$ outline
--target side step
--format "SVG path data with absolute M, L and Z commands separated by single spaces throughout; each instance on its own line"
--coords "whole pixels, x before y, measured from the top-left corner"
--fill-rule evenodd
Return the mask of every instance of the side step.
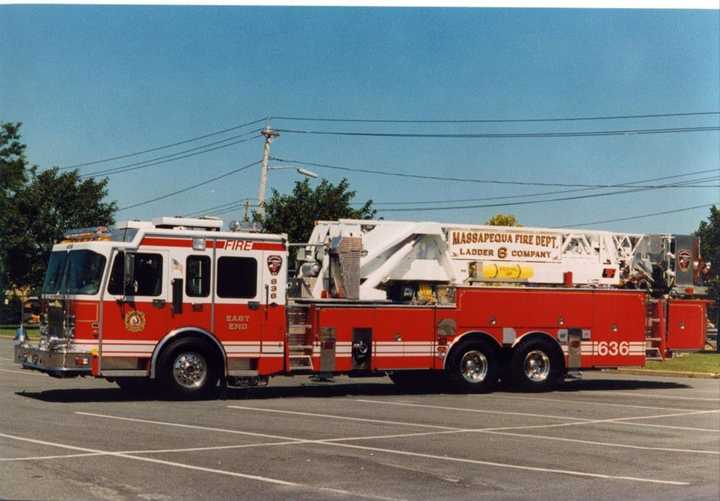
M 304 355 L 302 356 L 289 356 L 290 370 L 292 371 L 313 370 L 312 360 L 311 356 Z

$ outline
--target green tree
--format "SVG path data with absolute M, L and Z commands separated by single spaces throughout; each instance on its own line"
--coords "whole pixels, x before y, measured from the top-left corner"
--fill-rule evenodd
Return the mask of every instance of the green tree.
M 80 179 L 77 171 L 61 172 L 56 168 L 40 171 L 35 166 L 29 167 L 24 155 L 25 145 L 20 142 L 19 124 L 5 124 L 0 139 L 0 166 L 2 170 L 4 209 L 0 215 L 0 269 L 2 280 L 9 289 L 27 286 L 37 289 L 41 284 L 49 253 L 54 243 L 59 240 L 67 229 L 112 224 L 116 206 L 114 202 L 106 202 L 108 180 Z
M 496 214 L 486 221 L 485 225 L 500 226 L 523 226 L 518 223 L 516 216 L 509 214 Z
M 0 123 L 0 256 L 2 256 L 5 240 L 2 228 L 6 227 L 9 219 L 10 211 L 10 202 L 17 192 L 23 185 L 26 179 L 25 171 L 26 167 L 25 145 L 21 143 L 19 130 L 21 123 Z M 4 272 L 5 268 L 4 261 L 0 258 L 0 298 L 4 299 L 4 291 L 6 283 Z
M 4 203 L 22 186 L 26 179 L 26 168 L 27 162 L 25 156 L 25 152 L 26 146 L 21 143 L 19 130 L 22 125 L 19 123 L 4 123 L 0 125 L 0 203 Z
M 297 181 L 291 194 L 287 195 L 280 194 L 277 190 L 273 190 L 270 198 L 266 205 L 266 217 L 261 221 L 265 230 L 274 233 L 287 233 L 291 242 L 306 242 L 312 231 L 315 221 L 322 220 L 333 220 L 341 218 L 368 219 L 373 218 L 376 212 L 372 207 L 372 200 L 367 201 L 360 208 L 354 208 L 350 206 L 357 192 L 349 190 L 349 182 L 343 178 L 338 184 L 334 184 L 324 179 L 313 189 L 307 179 L 302 181 Z
M 701 254 L 705 262 L 711 262 L 711 266 L 710 275 L 707 280 L 709 287 L 709 297 L 716 301 L 716 307 L 720 307 L 720 210 L 714 204 L 710 209 L 710 214 L 707 221 L 701 221 L 695 234 L 701 239 Z

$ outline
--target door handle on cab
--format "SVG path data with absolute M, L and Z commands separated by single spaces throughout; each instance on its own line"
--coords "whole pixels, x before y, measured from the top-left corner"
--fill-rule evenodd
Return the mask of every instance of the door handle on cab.
M 165 306 L 166 302 L 164 299 L 153 299 L 152 303 L 154 307 L 158 308 L 162 308 Z

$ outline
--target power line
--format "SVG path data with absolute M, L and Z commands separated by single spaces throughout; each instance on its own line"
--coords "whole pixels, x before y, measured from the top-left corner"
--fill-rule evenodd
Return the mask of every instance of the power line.
M 519 198 L 527 198 L 539 196 L 587 191 L 598 189 L 596 188 L 579 188 L 568 190 L 558 190 L 546 192 L 497 196 L 491 197 L 479 198 L 459 199 L 453 200 L 454 203 L 496 200 Z M 718 169 L 707 169 L 687 173 L 650 178 L 628 182 L 617 186 L 626 186 L 631 187 L 640 183 L 650 182 L 668 179 L 673 179 L 692 176 L 712 172 L 718 172 Z M 188 215 L 207 213 L 218 210 L 232 210 L 241 207 L 248 200 L 257 200 L 252 198 L 242 198 L 215 206 L 191 212 Z M 382 205 L 408 205 L 429 204 L 448 203 L 447 199 L 442 200 L 410 201 L 397 202 L 395 201 L 387 202 L 374 202 L 373 206 Z M 684 183 L 691 183 L 718 179 L 716 176 L 684 181 Z M 685 187 L 680 185 L 673 185 L 676 187 Z
M 720 111 L 710 111 L 706 112 L 664 113 L 629 115 L 615 115 L 568 117 L 534 118 L 506 119 L 443 119 L 439 120 L 425 119 L 369 119 L 322 117 L 282 116 L 272 116 L 271 120 L 349 123 L 371 123 L 394 124 L 469 124 L 492 123 L 518 123 L 551 122 L 593 121 L 610 120 L 633 119 L 663 118 L 720 115 Z
M 70 169 L 103 163 L 132 157 L 173 147 L 211 137 L 260 123 L 266 121 L 267 117 L 262 118 L 224 129 L 168 144 L 163 145 L 136 152 L 116 156 L 97 160 L 78 163 L 60 167 L 59 170 L 63 170 Z
M 347 167 L 321 163 L 271 157 L 274 161 L 291 164 L 295 164 L 348 172 L 354 172 L 386 176 L 427 180 L 472 183 L 507 185 L 534 186 L 600 188 L 614 188 L 625 187 L 625 184 L 585 184 L 546 182 L 513 181 L 492 179 L 464 178 L 449 176 L 438 176 L 406 173 L 372 169 Z M 643 188 L 668 188 L 675 187 L 678 185 L 644 185 Z M 700 172 L 717 172 L 717 169 Z M 704 189 L 708 186 L 702 186 Z
M 596 190 L 600 188 L 574 188 L 576 189 L 547 191 L 547 192 L 506 195 L 478 198 L 456 199 L 452 200 L 453 203 L 474 202 L 496 200 L 502 200 L 522 198 L 528 198 L 551 195 L 589 191 Z M 667 186 L 667 188 L 711 188 L 720 187 L 715 185 L 693 185 L 684 183 L 706 182 L 716 180 L 720 180 L 718 176 L 688 180 L 675 185 Z M 394 206 L 401 205 L 409 205 L 428 204 L 449 203 L 448 199 L 442 200 L 408 201 L 373 202 L 373 206 L 390 205 Z M 619 186 L 634 187 L 632 186 L 641 183 L 670 178 L 692 175 L 693 174 L 684 174 L 675 176 L 666 176 L 658 178 L 652 178 L 639 181 L 629 182 Z M 696 173 L 708 172 L 706 171 L 697 171 Z M 716 168 L 709 171 L 717 172 Z
M 491 204 L 465 206 L 429 207 L 415 207 L 400 209 L 391 209 L 377 208 L 382 212 L 403 212 L 493 207 L 534 204 L 546 202 L 561 201 L 608 196 L 619 194 L 659 189 L 690 187 L 718 187 L 720 186 L 690 185 L 694 183 L 718 180 L 720 177 L 716 176 L 687 180 L 680 183 L 664 185 L 646 185 L 636 186 L 640 183 L 694 176 L 707 173 L 717 173 L 718 169 L 706 169 L 687 173 L 650 178 L 611 185 L 579 185 L 584 187 L 579 189 L 553 191 L 540 193 L 491 197 L 479 199 L 456 200 L 452 202 L 495 200 L 500 199 L 523 198 L 595 190 L 602 188 L 632 188 L 623 190 L 579 196 L 527 201 L 523 202 Z M 242 207 L 247 198 L 243 198 L 191 213 L 195 214 L 216 211 L 216 215 L 220 215 Z M 343 170 L 359 170 L 310 162 L 272 158 L 276 161 L 319 167 L 336 168 Z M 386 204 L 401 205 L 423 203 L 447 203 L 447 200 L 436 200 L 432 201 L 410 202 L 390 202 Z M 406 176 L 405 174 L 374 170 L 370 173 L 378 174 Z M 551 183 L 539 183 L 543 185 L 554 185 Z M 363 172 L 368 172 L 368 169 L 358 169 Z M 408 175 L 412 177 L 417 177 L 420 175 Z M 468 180 L 453 178 L 453 180 Z M 494 179 L 487 182 L 496 182 Z
M 237 173 L 246 170 L 255 165 L 259 165 L 260 161 L 256 161 L 225 173 L 195 184 L 185 188 L 150 199 L 127 206 L 118 209 L 118 212 L 145 205 L 177 195 L 191 190 Z
M 157 157 L 143 161 L 128 164 L 112 168 L 81 174 L 80 178 L 100 176 L 107 176 L 137 170 L 191 157 L 245 143 L 260 137 L 257 130 L 251 132 L 232 137 L 204 145 L 192 148 L 171 154 Z M 236 138 L 248 136 L 250 134 L 254 135 L 248 138 L 230 142 L 226 142 Z M 207 146 L 219 145 L 212 147 Z
M 215 215 L 224 215 L 234 211 L 241 208 L 244 208 L 245 204 L 245 202 L 243 202 L 243 203 L 232 206 L 222 210 L 216 212 Z
M 536 200 L 501 203 L 487 204 L 459 205 L 454 206 L 432 207 L 391 208 L 381 208 L 377 210 L 380 212 L 411 212 L 430 211 L 453 210 L 503 207 L 529 205 L 552 202 L 560 202 L 584 199 L 603 197 L 645 191 L 649 191 L 664 188 L 652 188 L 638 187 L 640 188 L 622 190 L 592 194 Z
M 493 123 L 523 123 L 556 122 L 592 121 L 611 120 L 691 117 L 714 116 L 720 115 L 720 111 L 707 111 L 703 112 L 661 113 L 648 114 L 587 116 L 575 117 L 524 118 L 516 119 L 413 119 L 409 120 L 395 119 L 370 119 L 323 117 L 283 116 L 265 117 L 234 126 L 151 148 L 120 155 L 89 161 L 66 165 L 58 167 L 59 170 L 66 170 L 119 160 L 174 147 L 219 135 L 270 120 L 357 123 L 412 124 L 470 124 Z
M 247 201 L 253 200 L 253 201 L 258 199 L 254 198 L 249 198 L 245 198 L 237 199 L 232 201 L 211 207 L 191 212 L 185 215 L 187 216 L 203 214 L 218 210 L 234 209 L 243 205 Z
M 703 208 L 707 208 L 716 204 L 704 204 L 695 206 L 659 212 L 656 212 L 638 215 L 620 218 L 599 221 L 587 222 L 569 225 L 557 226 L 557 228 L 566 228 L 586 226 L 632 220 L 644 218 L 688 211 Z
M 704 126 L 702 127 L 689 127 L 646 129 L 631 129 L 619 130 L 546 132 L 514 133 L 409 133 L 375 132 L 336 131 L 318 130 L 276 129 L 277 132 L 289 134 L 324 135 L 360 137 L 422 138 L 463 139 L 499 139 L 522 138 L 554 138 L 577 137 L 617 136 L 626 135 L 643 135 L 698 132 L 720 131 L 720 126 Z

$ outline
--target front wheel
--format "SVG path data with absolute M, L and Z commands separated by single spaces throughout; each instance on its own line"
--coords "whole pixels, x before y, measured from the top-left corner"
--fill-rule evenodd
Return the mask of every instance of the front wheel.
M 455 388 L 464 392 L 489 392 L 496 388 L 499 377 L 499 370 L 500 366 L 498 350 L 485 341 L 479 340 L 466 343 L 454 349 L 446 365 L 446 369 L 449 378 Z
M 540 339 L 528 342 L 518 347 L 513 353 L 511 361 L 511 377 L 515 385 L 527 391 L 548 391 L 554 388 L 562 378 L 564 368 L 562 356 L 557 347 L 552 345 L 550 341 Z
M 160 380 L 165 389 L 174 397 L 192 399 L 213 397 L 217 392 L 219 376 L 218 369 L 213 363 L 212 353 L 205 344 L 191 339 L 182 339 L 175 343 L 161 356 L 159 361 L 160 373 Z

